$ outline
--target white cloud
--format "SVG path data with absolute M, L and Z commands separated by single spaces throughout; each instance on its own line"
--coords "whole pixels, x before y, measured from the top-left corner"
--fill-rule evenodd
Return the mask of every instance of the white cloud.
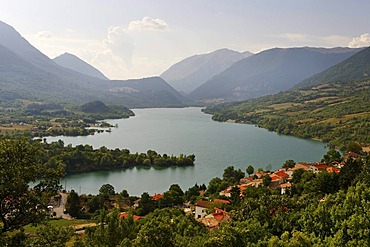
M 166 22 L 160 19 L 153 19 L 149 17 L 145 17 L 141 20 L 131 21 L 128 26 L 128 30 L 143 30 L 162 31 L 166 31 L 168 30 L 168 26 Z
M 363 34 L 358 37 L 353 38 L 351 42 L 348 45 L 349 47 L 354 48 L 358 48 L 363 47 L 370 46 L 370 34 L 368 33 L 364 34 Z
M 132 67 L 132 57 L 135 46 L 133 39 L 129 36 L 123 26 L 111 26 L 108 30 L 108 34 L 106 39 L 103 41 L 106 48 L 110 51 L 112 55 L 120 58 L 128 67 Z M 109 52 L 105 51 L 103 52 L 106 54 Z
M 47 31 L 41 31 L 37 33 L 37 37 L 43 39 L 48 39 L 53 38 L 53 34 L 51 32 Z

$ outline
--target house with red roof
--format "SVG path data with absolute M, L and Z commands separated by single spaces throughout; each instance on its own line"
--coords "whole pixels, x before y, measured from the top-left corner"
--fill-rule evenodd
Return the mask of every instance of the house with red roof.
M 210 228 L 210 229 L 219 227 L 220 223 L 224 221 L 229 221 L 230 219 L 228 212 L 218 208 L 214 208 L 215 212 L 206 216 L 205 217 L 201 219 L 201 221 L 206 227 Z
M 130 215 L 126 212 L 122 212 L 118 217 L 120 218 L 118 219 L 127 219 L 129 216 Z M 141 219 L 141 217 L 136 215 L 132 215 L 134 221 L 136 221 L 140 219 Z
M 163 198 L 164 195 L 162 194 L 156 194 L 150 197 L 152 198 L 152 199 L 156 201 L 162 198 Z
M 326 169 L 326 171 L 328 171 L 330 173 L 334 172 L 338 174 L 339 172 L 340 174 L 340 169 L 339 169 L 335 167 L 328 166 Z
M 203 218 L 207 215 L 207 211 L 210 206 L 210 202 L 209 201 L 199 200 L 198 200 L 195 205 L 195 217 L 196 219 Z

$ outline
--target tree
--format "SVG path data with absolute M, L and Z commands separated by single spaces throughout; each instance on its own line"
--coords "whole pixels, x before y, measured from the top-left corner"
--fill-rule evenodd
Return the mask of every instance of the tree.
M 2 232 L 12 231 L 30 223 L 37 223 L 44 219 L 46 215 L 46 207 L 50 196 L 54 194 L 59 188 L 59 180 L 63 173 L 63 168 L 59 167 L 60 163 L 54 164 L 57 168 L 48 167 L 49 164 L 43 163 L 41 159 L 42 150 L 41 143 L 24 139 L 4 139 L 0 141 L 0 219 L 2 222 L 0 228 Z M 31 182 L 35 183 L 37 178 L 38 180 L 35 187 L 30 187 Z
M 327 163 L 325 164 L 329 164 L 329 165 L 333 163 L 334 161 L 339 162 L 343 159 L 342 158 L 340 152 L 334 149 L 330 149 L 323 157 L 324 158 L 320 161 Z
M 282 167 L 287 169 L 288 168 L 293 168 L 295 165 L 296 164 L 294 160 L 287 160 L 283 165 Z
M 251 165 L 249 165 L 246 170 L 246 172 L 247 172 L 249 176 L 254 173 L 254 167 Z
M 347 144 L 346 151 L 349 152 L 353 152 L 359 154 L 361 154 L 363 150 L 361 145 L 359 143 L 355 142 L 351 142 Z
M 137 214 L 141 216 L 145 215 L 153 211 L 154 211 L 155 207 L 155 202 L 150 196 L 147 192 L 144 192 L 141 196 L 141 200 L 139 201 L 138 206 L 136 210 Z
M 245 175 L 246 174 L 239 169 L 237 170 L 234 169 L 234 166 L 227 166 L 229 167 L 225 168 L 223 175 L 223 179 L 227 182 L 233 184 L 238 183 L 240 179 L 244 177 Z
M 110 184 L 103 184 L 99 190 L 99 194 L 105 197 L 107 197 L 115 195 L 115 191 L 114 187 Z
M 240 187 L 234 186 L 231 189 L 231 198 L 230 198 L 233 203 L 235 204 L 239 202 L 240 200 L 240 194 L 241 192 L 239 188 Z
M 66 210 L 67 210 L 69 214 L 73 217 L 77 217 L 81 209 L 80 200 L 80 198 L 78 194 L 73 190 L 69 193 L 69 194 L 67 198 Z
M 272 179 L 271 178 L 269 175 L 265 175 L 263 178 L 263 184 L 266 188 L 267 187 L 270 185 Z
M 29 246 L 42 247 L 49 246 L 58 247 L 62 247 L 66 246 L 66 244 L 70 239 L 74 233 L 74 229 L 70 227 L 59 227 L 48 225 L 42 227 L 36 231 L 36 236 L 29 239 L 26 244 Z

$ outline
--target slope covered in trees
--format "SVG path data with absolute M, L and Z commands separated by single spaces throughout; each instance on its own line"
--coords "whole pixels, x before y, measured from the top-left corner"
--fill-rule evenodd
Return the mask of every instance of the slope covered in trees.
M 224 121 L 233 120 L 237 122 L 256 124 L 261 127 L 284 134 L 293 135 L 300 137 L 320 140 L 341 148 L 349 141 L 358 141 L 364 146 L 370 145 L 370 141 L 368 133 L 370 133 L 370 81 L 367 76 L 363 76 L 370 67 L 370 47 L 361 51 L 352 57 L 310 79 L 314 83 L 309 85 L 304 83 L 300 84 L 303 88 L 280 93 L 278 94 L 241 102 L 224 104 L 208 107 L 204 110 L 207 113 L 213 114 L 213 119 L 219 121 Z M 337 79 L 336 74 L 339 74 L 343 80 Z

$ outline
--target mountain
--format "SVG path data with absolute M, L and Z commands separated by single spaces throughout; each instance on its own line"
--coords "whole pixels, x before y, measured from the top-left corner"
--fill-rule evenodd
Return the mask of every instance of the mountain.
M 363 81 L 370 80 L 370 46 L 340 63 L 326 70 L 311 77 L 306 79 L 300 83 L 293 88 L 306 88 L 329 83 L 342 83 L 352 81 Z
M 126 100 L 125 105 L 130 108 L 131 107 L 146 107 L 149 105 L 152 107 L 184 107 L 192 101 L 181 94 L 173 88 L 165 81 L 159 77 L 152 77 L 150 78 L 137 79 L 127 80 L 112 80 L 107 83 L 108 87 L 108 91 L 114 96 L 120 97 L 124 96 Z
M 275 93 L 289 89 L 301 81 L 334 65 L 344 60 L 359 51 L 359 49 L 339 48 L 330 49 L 305 47 L 301 48 L 289 48 L 285 49 L 279 48 L 270 49 L 239 61 L 235 63 L 223 72 L 215 76 L 189 94 L 189 97 L 197 100 L 212 99 L 218 99 L 226 101 L 234 101 L 257 97 Z
M 61 66 L 78 72 L 92 77 L 96 77 L 105 80 L 109 80 L 104 74 L 94 67 L 84 61 L 76 56 L 72 54 L 68 53 L 65 53 L 51 60 L 55 61 L 54 62 Z
M 160 78 L 152 79 L 154 78 L 124 81 L 114 81 L 104 80 L 86 75 L 59 65 L 35 48 L 12 27 L 0 21 L 0 99 L 26 99 L 35 101 L 47 101 L 79 104 L 98 100 L 108 104 L 121 105 L 125 105 L 131 107 L 148 107 L 185 106 L 189 100 L 184 97 L 164 81 Z M 126 87 L 135 91 L 130 93 L 117 92 L 117 87 Z
M 293 89 L 273 95 L 269 95 L 239 102 L 230 102 L 208 107 L 204 111 L 213 115 L 212 119 L 220 121 L 229 121 L 255 124 L 268 130 L 290 135 L 324 141 L 330 146 L 344 148 L 349 142 L 354 141 L 359 143 L 363 146 L 370 146 L 370 124 L 370 111 L 370 47 L 360 51 L 342 62 L 329 68 L 324 71 L 305 80 L 299 84 Z
M 227 49 L 221 49 L 207 54 L 195 55 L 187 58 L 173 65 L 159 76 L 167 81 L 170 85 L 179 91 L 186 93 L 190 92 L 204 83 L 215 75 L 223 71 L 236 62 L 244 58 L 248 57 L 252 55 L 252 53 L 248 52 L 241 53 Z

